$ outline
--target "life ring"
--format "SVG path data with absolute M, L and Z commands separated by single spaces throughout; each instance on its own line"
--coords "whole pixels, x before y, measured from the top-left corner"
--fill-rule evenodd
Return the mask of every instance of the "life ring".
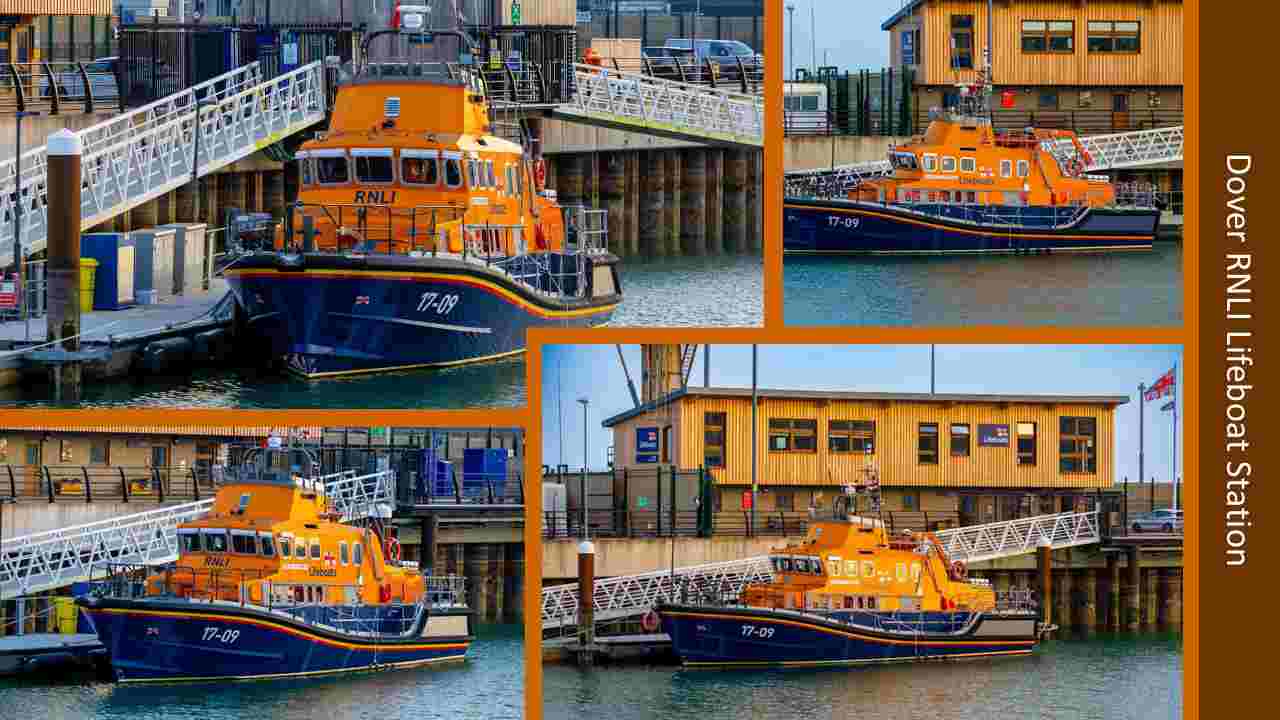
M 401 554 L 401 548 L 400 544 L 396 538 L 389 538 L 386 543 L 386 553 L 388 558 L 393 562 L 399 562 Z
M 546 171 L 545 168 L 545 160 L 540 159 L 535 162 L 535 186 L 536 190 L 540 191 L 544 188 Z
M 660 622 L 658 614 L 654 611 L 650 610 L 643 615 L 641 619 L 641 626 L 646 632 L 651 633 L 655 632 L 659 628 Z
M 967 571 L 965 564 L 961 561 L 957 560 L 953 562 L 951 567 L 953 575 L 956 579 L 965 579 Z
M 391 599 L 391 587 L 390 583 L 383 583 L 379 588 L 379 603 L 388 603 Z

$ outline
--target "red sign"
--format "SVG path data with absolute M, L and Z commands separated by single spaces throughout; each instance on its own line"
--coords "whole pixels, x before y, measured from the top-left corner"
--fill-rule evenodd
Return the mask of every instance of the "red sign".
M 743 491 L 742 496 L 742 510 L 752 510 L 752 495 L 751 491 Z
M 1015 101 L 1015 93 L 1009 89 L 1001 92 L 1001 107 L 1006 109 L 1014 107 Z
M 17 283 L 12 280 L 0 281 L 0 309 L 12 309 L 16 310 L 18 306 L 18 298 Z

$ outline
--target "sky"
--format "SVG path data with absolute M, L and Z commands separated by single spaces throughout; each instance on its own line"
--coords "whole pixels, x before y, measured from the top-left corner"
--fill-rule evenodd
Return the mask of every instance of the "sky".
M 1125 395 L 1131 400 L 1116 410 L 1116 483 L 1125 477 L 1138 481 L 1138 384 L 1151 384 L 1177 363 L 1179 437 L 1182 433 L 1182 346 L 1060 345 L 937 345 L 936 350 L 936 392 L 943 393 Z M 615 345 L 549 345 L 543 347 L 543 464 L 581 467 L 583 455 L 583 409 L 576 399 L 587 397 L 588 454 L 592 468 L 606 467 L 606 450 L 613 436 L 600 422 L 633 406 Z M 929 392 L 930 350 L 928 345 L 847 345 L 841 346 L 759 345 L 757 357 L 759 388 L 893 392 Z M 1146 474 L 1167 481 L 1173 461 L 1172 413 L 1159 411 L 1166 398 L 1146 405 Z M 711 386 L 751 388 L 751 346 L 712 345 Z M 640 346 L 623 345 L 623 356 L 639 393 L 640 373 Z M 689 385 L 703 384 L 705 354 L 700 346 Z
M 834 65 L 845 71 L 852 69 L 876 69 L 886 66 L 889 61 L 889 34 L 880 29 L 880 25 L 904 5 L 904 0 L 783 0 L 784 8 L 789 5 L 795 5 L 793 29 L 790 14 L 784 9 L 784 62 L 787 62 L 786 77 L 791 78 L 791 42 L 794 37 L 794 67 L 811 68 L 814 60 L 820 65 Z

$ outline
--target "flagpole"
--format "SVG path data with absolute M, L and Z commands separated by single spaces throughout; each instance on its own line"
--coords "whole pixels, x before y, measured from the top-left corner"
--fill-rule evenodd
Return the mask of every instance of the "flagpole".
M 1178 452 L 1177 417 L 1178 413 L 1177 406 L 1177 365 L 1175 361 L 1173 369 L 1173 377 L 1174 383 L 1172 400 L 1173 404 L 1173 454 L 1171 470 L 1172 480 L 1172 508 L 1176 511 L 1179 505 L 1177 464 Z
M 1139 480 L 1139 493 L 1142 484 L 1145 480 L 1144 467 L 1144 424 L 1145 384 L 1140 383 L 1139 387 L 1140 409 L 1140 416 L 1139 429 L 1140 433 L 1139 442 L 1139 470 L 1138 474 Z

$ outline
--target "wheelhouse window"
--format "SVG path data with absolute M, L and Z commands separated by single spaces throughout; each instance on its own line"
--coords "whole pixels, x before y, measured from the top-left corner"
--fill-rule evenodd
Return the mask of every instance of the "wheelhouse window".
M 1023 20 L 1021 24 L 1021 47 L 1023 53 L 1074 53 L 1074 21 Z
M 952 457 L 966 457 L 970 455 L 970 429 L 968 424 L 952 424 L 950 429 L 951 437 L 951 442 L 950 453 Z
M 406 149 L 401 151 L 401 178 L 402 182 L 409 185 L 430 186 L 437 186 L 439 182 L 439 160 L 437 151 L 430 151 Z
M 972 173 L 976 172 L 976 159 L 972 157 L 960 157 L 960 171 L 966 173 Z
M 505 181 L 504 188 L 505 193 L 508 197 L 516 195 L 515 179 L 517 175 L 515 166 L 511 165 L 507 165 L 504 169 L 504 177 Z
M 265 557 L 275 557 L 275 550 L 273 536 L 269 533 L 260 533 L 259 536 L 260 550 L 260 554 Z
M 905 152 L 895 152 L 890 154 L 889 158 L 891 163 L 894 168 L 913 170 L 917 169 L 917 164 L 916 157 L 913 153 Z
M 705 412 L 704 417 L 704 466 L 708 468 L 725 468 L 726 426 L 726 412 Z
M 367 149 L 363 148 L 358 148 L 350 150 L 354 161 L 357 181 L 363 183 L 386 184 L 394 182 L 394 169 L 392 151 L 388 149 L 376 148 Z
M 1136 53 L 1140 51 L 1140 22 L 1132 21 L 1089 21 L 1087 25 L 1088 38 L 1087 42 L 1088 52 L 1093 53 Z
M 350 180 L 346 156 L 343 151 L 337 150 L 335 151 L 315 151 L 314 155 L 316 166 L 316 179 L 319 184 L 328 185 L 347 184 Z
M 1000 176 L 1006 178 L 1011 177 L 1012 173 L 1012 161 L 1005 159 L 1000 161 Z
M 497 187 L 496 178 L 494 168 L 494 164 L 492 160 L 483 161 L 487 177 L 487 185 L 490 187 Z
M 816 435 L 817 421 L 806 419 L 770 419 L 768 424 L 769 430 L 769 452 L 816 452 Z
M 463 176 L 461 155 L 456 153 L 444 153 L 444 171 L 445 169 L 444 178 L 446 187 L 453 189 L 462 187 L 463 183 Z
M 356 566 L 361 566 L 363 559 L 363 551 L 362 544 L 356 543 L 353 548 L 353 564 Z
M 1025 160 L 1018 160 L 1017 165 L 1018 177 L 1025 178 L 1029 175 L 1029 162 Z
M 310 559 L 317 560 L 321 558 L 321 546 L 318 540 L 312 538 L 310 545 Z
M 294 548 L 294 558 L 306 558 L 307 551 L 305 538 L 296 538 Z
M 481 185 L 480 178 L 477 168 L 477 161 L 473 159 L 467 161 L 469 187 L 473 188 L 477 188 Z
M 1028 422 L 1019 422 L 1016 427 L 1017 445 L 1017 465 L 1036 466 L 1036 424 Z
M 1060 417 L 1060 471 L 1066 473 L 1096 473 L 1096 422 L 1095 418 L 1079 417 Z
M 203 530 L 202 533 L 206 552 L 217 552 L 219 553 L 227 551 L 227 536 L 225 530 Z
M 941 161 L 941 171 L 947 173 L 955 172 L 956 168 L 956 158 L 949 156 L 944 156 Z
M 974 67 L 973 57 L 974 15 L 950 15 L 951 39 L 951 69 L 970 69 Z
M 232 551 L 239 554 L 256 554 L 256 545 L 253 533 L 232 531 Z
M 181 554 L 187 554 L 202 552 L 201 536 L 198 531 L 187 531 L 179 530 L 178 534 L 181 546 Z
M 345 566 L 349 564 L 349 547 L 346 541 L 339 542 L 339 555 L 340 563 Z
M 280 538 L 280 553 L 282 558 L 289 558 L 292 554 L 292 537 L 288 535 L 282 535 Z
M 875 449 L 875 422 L 868 420 L 832 420 L 828 422 L 829 448 L 830 453 L 850 453 L 873 454 Z
M 918 464 L 938 464 L 938 425 L 934 423 L 919 423 L 918 428 Z
M 922 167 L 927 172 L 934 172 L 937 168 L 937 156 L 932 154 L 924 154 L 922 157 Z

